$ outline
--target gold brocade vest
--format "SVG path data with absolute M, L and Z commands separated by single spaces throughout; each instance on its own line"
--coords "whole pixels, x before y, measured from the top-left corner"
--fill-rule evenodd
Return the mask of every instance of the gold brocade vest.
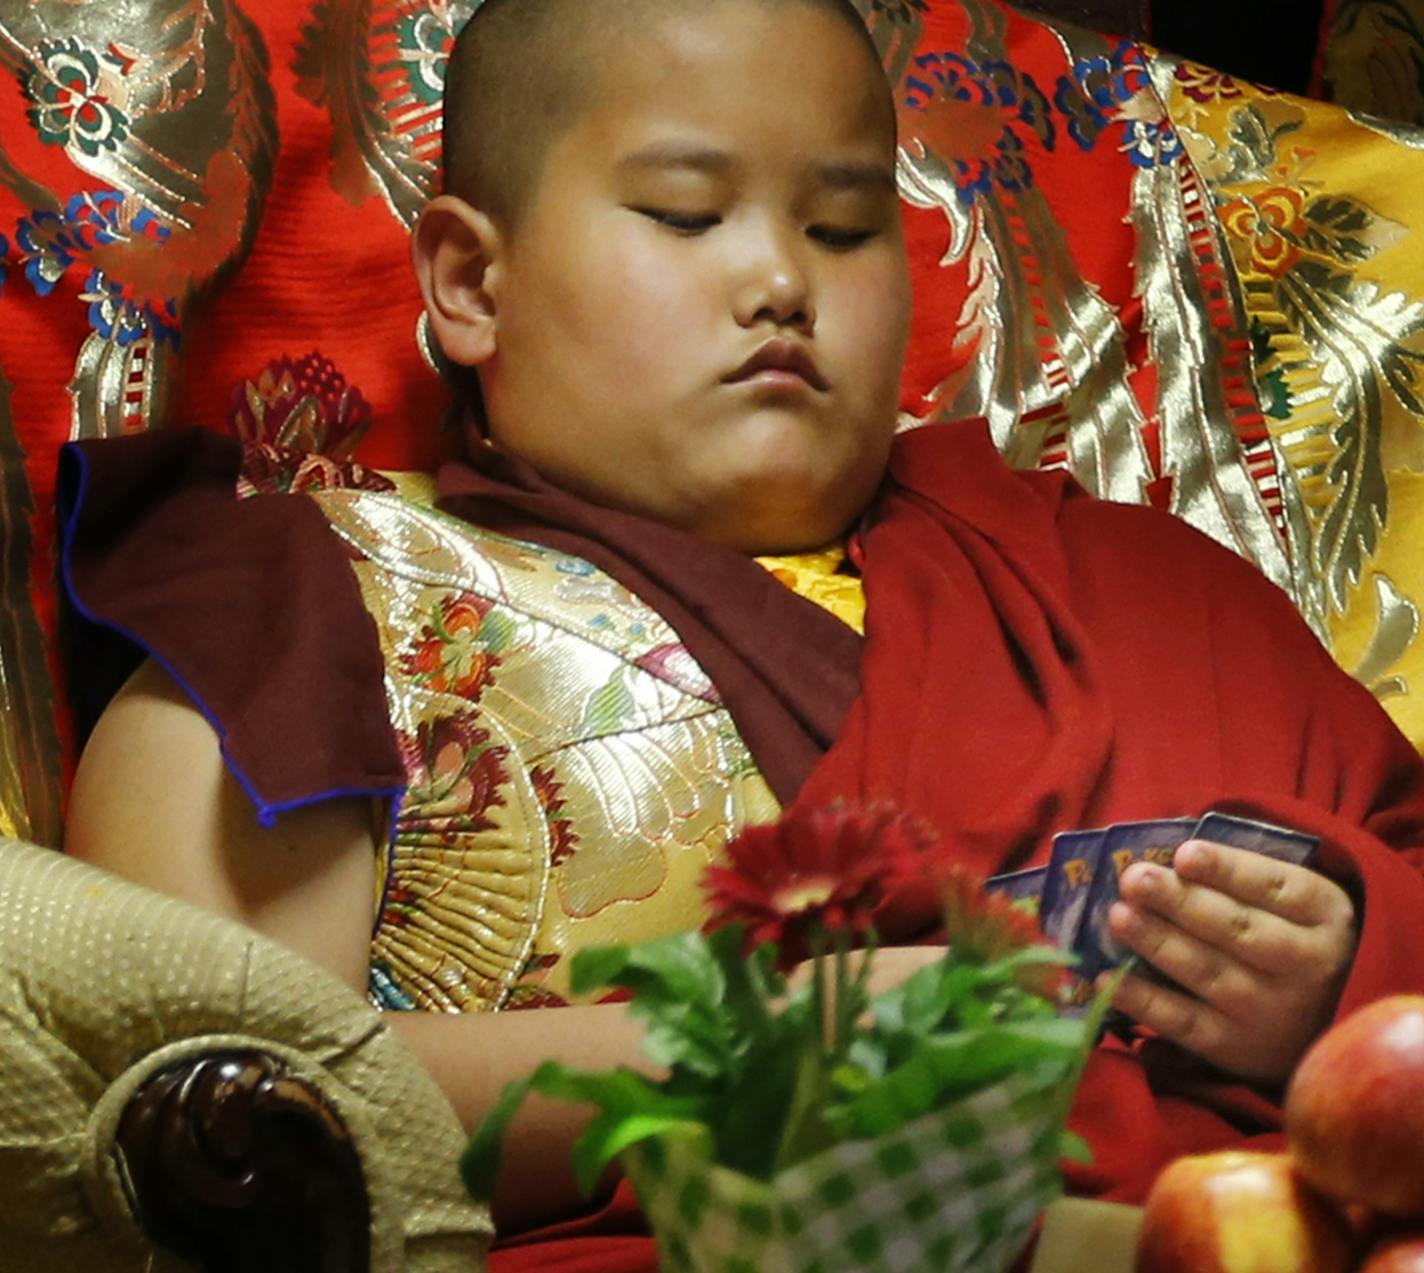
M 380 858 L 378 911 L 372 946 L 371 997 L 381 1007 L 453 1011 L 527 1007 L 568 1001 L 570 957 L 583 947 L 642 940 L 696 926 L 704 916 L 699 877 L 730 833 L 748 823 L 774 819 L 779 808 L 708 678 L 661 617 L 616 581 L 581 559 L 490 533 L 395 494 L 347 489 L 310 494 L 346 545 L 385 658 L 387 700 L 409 783 Z

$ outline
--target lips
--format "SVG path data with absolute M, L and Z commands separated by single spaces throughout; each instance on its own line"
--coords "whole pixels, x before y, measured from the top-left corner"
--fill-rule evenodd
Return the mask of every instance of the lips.
M 784 378 L 798 378 L 817 391 L 825 391 L 829 386 L 810 354 L 798 343 L 783 339 L 773 339 L 763 345 L 737 369 L 724 378 L 724 383 L 740 383 L 761 377 L 770 382 Z

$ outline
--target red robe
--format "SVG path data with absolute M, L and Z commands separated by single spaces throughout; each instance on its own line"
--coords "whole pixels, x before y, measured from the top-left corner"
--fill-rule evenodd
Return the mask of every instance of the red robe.
M 986 874 L 1044 862 L 1054 832 L 1124 820 L 1195 815 L 1212 808 L 1259 816 L 1321 837 L 1320 869 L 1347 886 L 1359 905 L 1360 940 L 1339 1013 L 1383 995 L 1424 989 L 1424 764 L 1370 695 L 1336 666 L 1284 596 L 1252 567 L 1178 521 L 1151 510 L 1090 500 L 1065 475 L 1010 472 L 978 426 L 921 429 L 898 440 L 886 488 L 863 538 L 867 623 L 860 698 L 799 796 L 814 803 L 838 796 L 887 797 L 931 819 Z M 1159 1168 L 1179 1154 L 1234 1145 L 1280 1148 L 1280 1105 L 1269 1093 L 1226 1081 L 1174 1053 L 1108 1041 L 1090 1061 L 1070 1122 L 1093 1149 L 1093 1166 L 1067 1168 L 1072 1192 L 1140 1202 Z M 494 1253 L 491 1273 L 564 1269 L 593 1273 L 656 1269 L 652 1243 L 637 1236 L 627 1189 L 596 1216 L 526 1236 Z M 886 923 L 890 939 L 910 940 L 935 925 L 934 899 L 909 899 Z

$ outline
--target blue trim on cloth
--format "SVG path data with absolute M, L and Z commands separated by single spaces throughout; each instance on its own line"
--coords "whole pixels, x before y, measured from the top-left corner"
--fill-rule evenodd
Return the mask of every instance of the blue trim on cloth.
M 159 665 L 190 700 L 217 735 L 224 764 L 255 807 L 259 824 L 270 829 L 281 813 L 341 798 L 365 798 L 390 800 L 391 811 L 388 841 L 393 846 L 396 820 L 406 797 L 409 785 L 387 788 L 339 788 L 281 802 L 268 801 L 227 751 L 227 730 L 194 687 L 179 674 L 171 662 L 122 625 L 100 617 L 86 606 L 74 587 L 71 573 L 72 543 L 89 488 L 89 464 L 82 450 L 71 443 L 61 448 L 56 495 L 57 513 L 60 525 L 60 574 L 67 601 L 84 621 L 98 628 L 118 635 Z M 378 925 L 385 901 L 384 895 L 375 919 Z

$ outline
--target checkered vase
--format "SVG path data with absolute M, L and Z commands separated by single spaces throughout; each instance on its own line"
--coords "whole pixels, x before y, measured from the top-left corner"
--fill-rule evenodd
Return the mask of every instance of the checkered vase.
M 686 1140 L 671 1138 L 643 1142 L 624 1157 L 658 1242 L 662 1273 L 970 1273 L 999 1273 L 1022 1251 L 1038 1213 L 1061 1191 L 1057 1151 L 1066 1079 L 1061 1068 L 1021 1074 L 874 1139 L 844 1141 L 764 1182 L 709 1162 Z

